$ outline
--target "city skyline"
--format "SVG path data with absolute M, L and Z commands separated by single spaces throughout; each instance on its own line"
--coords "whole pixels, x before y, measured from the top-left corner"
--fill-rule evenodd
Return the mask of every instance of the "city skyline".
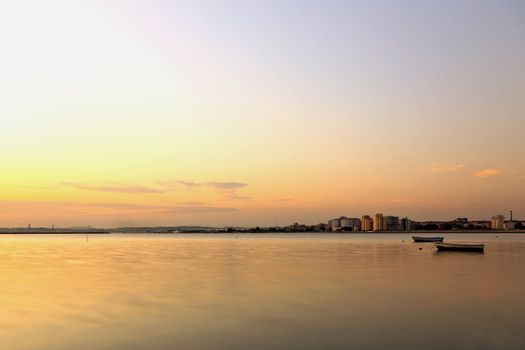
M 514 209 L 516 217 L 525 212 L 525 137 L 525 45 L 524 5 L 518 1 L 373 2 L 251 1 L 249 5 L 238 1 L 171 2 L 163 1 L 108 3 L 104 1 L 55 1 L 27 5 L 12 1 L 0 5 L 0 33 L 4 53 L 0 58 L 1 89 L 0 127 L 2 171 L 0 175 L 0 227 L 85 225 L 105 227 L 163 225 L 247 226 L 297 222 L 316 223 L 343 213 L 399 213 L 415 219 L 485 218 Z
M 267 229 L 279 229 L 297 226 L 304 227 L 325 226 L 327 231 L 338 231 L 342 229 L 351 229 L 362 232 L 383 231 L 411 231 L 416 224 L 430 224 L 437 223 L 441 224 L 452 223 L 460 223 L 465 226 L 469 224 L 478 224 L 482 226 L 468 228 L 471 230 L 483 230 L 487 228 L 503 230 L 513 230 L 518 222 L 521 230 L 521 225 L 525 226 L 525 219 L 516 218 L 510 209 L 508 218 L 502 214 L 496 214 L 489 218 L 471 219 L 461 216 L 451 219 L 439 220 L 431 219 L 419 220 L 406 216 L 399 216 L 390 214 L 376 213 L 374 215 L 364 214 L 359 217 L 350 215 L 349 216 L 343 215 L 335 218 L 322 221 L 318 223 L 300 223 L 296 221 L 293 224 L 289 223 L 279 223 L 275 221 L 274 225 L 267 226 L 255 224 L 251 226 L 244 226 L 232 224 L 221 226 L 212 226 L 192 224 L 180 225 L 169 224 L 161 225 L 116 227 L 118 226 L 97 227 L 89 225 L 57 226 L 53 224 L 45 226 L 35 226 L 30 223 L 26 226 L 12 227 L 0 227 L 0 230 L 6 230 L 15 229 L 21 231 L 42 230 L 51 231 L 55 230 L 72 229 L 84 231 L 103 229 L 110 229 L 152 227 L 162 228 L 171 227 L 206 228 L 231 228 L 235 227 L 249 229 L 257 228 L 261 227 Z

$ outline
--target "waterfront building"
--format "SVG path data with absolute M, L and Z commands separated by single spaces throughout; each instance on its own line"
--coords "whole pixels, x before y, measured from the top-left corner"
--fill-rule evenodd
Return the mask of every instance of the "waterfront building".
M 361 225 L 361 221 L 357 218 L 349 218 L 345 216 L 341 216 L 340 218 L 333 219 L 328 221 L 328 225 L 331 231 L 338 231 L 342 229 L 346 230 L 347 231 L 356 231 L 360 230 Z
M 361 228 L 361 222 L 359 218 L 351 218 L 351 226 L 354 230 L 355 231 L 359 231 Z
M 406 217 L 402 219 L 401 220 L 401 230 L 406 231 L 411 231 L 412 229 L 412 221 Z
M 361 230 L 364 231 L 372 231 L 373 229 L 373 219 L 368 215 L 363 215 L 361 219 Z
M 360 230 L 361 225 L 361 221 L 357 218 L 353 218 L 341 217 L 339 220 L 341 228 L 347 230 L 356 231 Z
M 514 230 L 516 227 L 517 222 L 513 220 L 509 221 L 505 221 L 504 225 L 504 229 L 509 230 Z
M 341 228 L 339 219 L 332 219 L 328 221 L 328 229 L 331 231 L 336 231 L 340 229 Z
M 346 227 L 351 227 L 351 220 L 348 218 L 344 216 L 343 216 L 339 218 L 339 224 L 341 228 Z
M 393 216 L 384 216 L 383 219 L 383 230 L 392 231 L 399 231 L 400 229 L 400 222 L 399 217 Z
M 379 213 L 378 213 L 376 214 L 375 214 L 373 222 L 373 231 L 382 231 L 384 230 L 383 221 L 383 214 Z
M 510 219 L 509 221 L 505 221 L 504 226 L 505 229 L 508 230 L 512 230 L 516 229 L 516 225 L 519 223 L 517 221 L 513 220 L 513 212 L 511 209 L 510 214 Z
M 502 215 L 495 215 L 491 220 L 491 228 L 495 230 L 500 230 L 504 229 L 505 223 L 505 217 Z

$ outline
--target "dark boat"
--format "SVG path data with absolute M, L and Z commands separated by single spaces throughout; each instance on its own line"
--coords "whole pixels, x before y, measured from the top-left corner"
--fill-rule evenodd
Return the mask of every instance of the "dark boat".
M 451 251 L 472 252 L 483 252 L 484 250 L 484 244 L 468 244 L 448 243 L 437 242 L 434 244 L 438 251 Z
M 443 242 L 444 237 L 428 237 L 412 236 L 412 238 L 414 241 L 415 242 Z

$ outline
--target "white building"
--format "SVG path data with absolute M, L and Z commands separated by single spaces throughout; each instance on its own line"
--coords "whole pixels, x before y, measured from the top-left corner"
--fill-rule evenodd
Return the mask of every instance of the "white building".
M 516 227 L 517 221 L 511 220 L 513 221 L 506 221 L 504 224 L 504 228 L 507 230 L 514 230 Z
M 353 231 L 357 231 L 359 230 L 361 226 L 361 222 L 359 219 L 355 218 L 349 218 L 345 216 L 336 219 L 333 219 L 328 221 L 328 225 L 331 231 L 338 231 L 342 229 L 343 228 L 348 229 L 346 230 L 350 229 Z
M 505 217 L 502 215 L 495 215 L 491 220 L 491 229 L 496 230 L 503 230 L 505 227 Z
M 352 218 L 342 217 L 338 220 L 340 221 L 341 228 L 351 229 L 352 231 L 356 231 L 360 230 L 361 225 L 361 221 L 357 218 Z
M 336 231 L 340 229 L 341 227 L 339 219 L 333 219 L 328 221 L 328 226 L 329 230 L 334 231 Z

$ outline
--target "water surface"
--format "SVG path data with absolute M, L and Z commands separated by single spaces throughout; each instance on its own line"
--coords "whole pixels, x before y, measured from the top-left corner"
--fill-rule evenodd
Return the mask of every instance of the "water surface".
M 449 242 L 482 242 L 486 244 L 486 254 L 466 253 L 436 253 L 432 244 L 412 243 L 408 234 L 274 235 L 149 235 L 93 235 L 87 236 L 65 235 L 0 235 L 0 343 L 3 349 L 277 349 L 362 349 L 368 348 L 441 349 L 525 349 L 525 234 L 445 234 Z

